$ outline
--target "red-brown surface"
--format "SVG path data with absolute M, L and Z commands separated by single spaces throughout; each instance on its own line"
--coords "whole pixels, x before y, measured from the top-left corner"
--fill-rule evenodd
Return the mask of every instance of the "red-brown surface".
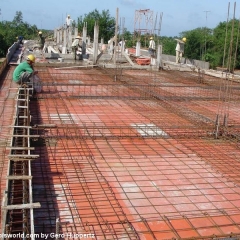
M 40 158 L 32 162 L 33 188 L 34 200 L 41 202 L 41 209 L 34 209 L 35 232 L 47 234 L 55 233 L 56 219 L 60 220 L 60 230 L 63 239 L 74 239 L 71 234 L 92 234 L 97 239 L 206 239 L 235 236 L 240 236 L 240 198 L 239 175 L 240 171 L 239 126 L 239 93 L 238 84 L 233 84 L 232 95 L 227 103 L 221 101 L 220 80 L 206 76 L 204 84 L 199 83 L 198 75 L 174 72 L 158 72 L 125 70 L 116 82 L 113 74 L 110 70 L 94 69 L 73 70 L 69 69 L 39 68 L 40 76 L 44 84 L 42 93 L 38 94 L 31 102 L 32 124 L 46 125 L 44 129 L 39 129 L 32 132 L 41 135 L 41 139 L 33 143 L 35 154 L 40 154 Z M 9 108 L 4 108 L 4 125 L 11 124 L 11 115 L 14 102 L 10 100 L 9 96 L 1 92 L 1 100 L 8 101 Z M 227 113 L 229 128 L 216 139 L 215 126 L 217 115 L 219 115 L 220 123 Z M 6 78 L 7 90 L 10 86 L 10 79 Z M 2 140 L 7 133 L 1 132 Z M 2 176 L 4 180 L 4 170 Z M 86 239 L 91 239 L 90 235 Z

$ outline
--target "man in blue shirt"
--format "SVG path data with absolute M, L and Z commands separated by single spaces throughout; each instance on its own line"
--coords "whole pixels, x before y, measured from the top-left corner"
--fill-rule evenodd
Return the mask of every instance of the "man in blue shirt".
M 23 44 L 23 41 L 24 37 L 20 35 L 18 38 L 19 43 L 22 44 Z

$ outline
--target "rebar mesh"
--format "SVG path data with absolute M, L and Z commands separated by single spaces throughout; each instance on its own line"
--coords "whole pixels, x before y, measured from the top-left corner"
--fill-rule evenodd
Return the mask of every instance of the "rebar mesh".
M 40 155 L 39 159 L 33 162 L 33 180 L 34 200 L 38 199 L 42 207 L 34 211 L 35 232 L 47 234 L 56 232 L 56 221 L 59 220 L 59 231 L 64 239 L 71 239 L 72 234 L 93 234 L 96 239 L 209 239 L 239 238 L 240 226 L 239 149 L 239 83 L 231 82 L 231 91 L 227 97 L 227 107 L 223 112 L 228 114 L 227 125 L 220 129 L 225 131 L 216 138 L 216 119 L 222 103 L 221 81 L 228 80 L 205 76 L 200 79 L 198 73 L 162 72 L 122 70 L 120 75 L 116 75 L 116 69 L 70 69 L 38 68 L 42 83 L 42 92 L 36 94 L 29 104 L 32 118 L 32 134 L 41 136 L 31 141 L 35 149 L 35 153 Z

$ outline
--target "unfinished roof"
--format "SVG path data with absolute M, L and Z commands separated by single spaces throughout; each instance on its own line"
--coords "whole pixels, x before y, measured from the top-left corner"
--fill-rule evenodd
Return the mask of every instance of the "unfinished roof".
M 31 134 L 36 137 L 31 138 L 32 155 L 40 157 L 30 161 L 31 168 L 33 203 L 39 202 L 42 207 L 33 209 L 35 239 L 44 234 L 49 237 L 56 233 L 60 233 L 62 239 L 81 239 L 83 233 L 89 239 L 238 239 L 240 235 L 240 174 L 239 124 L 240 119 L 239 112 L 240 91 L 239 82 L 229 80 L 228 75 L 218 78 L 193 72 L 139 70 L 127 70 L 118 66 L 112 69 L 100 68 L 69 68 L 37 65 L 37 69 L 42 82 L 42 93 L 36 93 L 31 97 L 29 105 L 31 120 Z M 9 66 L 2 80 L 0 99 L 2 103 L 1 108 L 1 192 L 2 196 L 6 186 L 6 180 L 9 151 L 7 148 L 10 135 L 8 126 L 12 125 L 13 120 L 15 100 L 18 88 L 10 79 L 15 67 Z M 19 233 L 24 220 L 17 210 L 8 209 L 8 223 L 10 233 Z M 15 188 L 9 194 L 19 199 Z

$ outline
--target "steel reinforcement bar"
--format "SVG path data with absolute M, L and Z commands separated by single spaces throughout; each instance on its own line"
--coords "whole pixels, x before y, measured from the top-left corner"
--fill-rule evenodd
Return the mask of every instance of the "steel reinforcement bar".
M 38 155 L 31 154 L 31 151 L 35 149 L 30 146 L 30 139 L 37 136 L 31 135 L 31 125 L 30 127 L 31 117 L 29 107 L 30 96 L 33 91 L 33 88 L 27 88 L 19 87 L 16 98 L 15 113 L 12 126 L 10 126 L 11 130 L 11 139 L 8 158 L 9 158 L 8 167 L 6 187 L 2 203 L 2 217 L 1 221 L 2 227 L 2 232 L 1 239 L 27 239 L 35 240 L 34 227 L 33 209 L 41 207 L 39 202 L 33 202 L 32 187 L 31 161 L 39 157 Z

